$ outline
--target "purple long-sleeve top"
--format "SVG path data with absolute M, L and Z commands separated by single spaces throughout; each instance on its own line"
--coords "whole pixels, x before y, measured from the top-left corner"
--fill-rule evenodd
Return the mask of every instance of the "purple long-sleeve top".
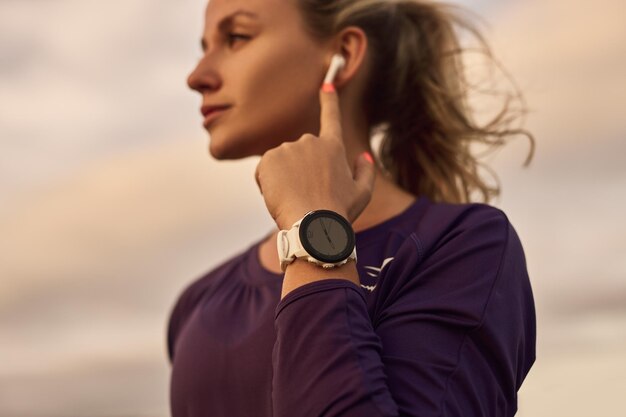
M 401 214 L 356 234 L 357 266 L 361 286 L 340 278 L 311 282 L 296 289 L 280 300 L 283 275 L 274 273 L 261 266 L 257 249 L 266 236 L 191 283 L 178 298 L 169 321 L 167 344 L 171 363 L 170 400 L 172 417 L 275 417 L 490 416 L 513 416 L 517 410 L 517 392 L 535 360 L 536 328 L 534 301 L 524 254 L 518 235 L 503 211 L 489 205 L 435 203 L 422 196 Z

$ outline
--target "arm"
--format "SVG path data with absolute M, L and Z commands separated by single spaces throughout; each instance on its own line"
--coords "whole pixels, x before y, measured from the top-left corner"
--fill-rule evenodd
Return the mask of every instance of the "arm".
M 533 301 L 521 246 L 506 217 L 490 211 L 478 211 L 468 228 L 458 227 L 424 255 L 418 237 L 412 236 L 402 248 L 381 281 L 375 314 L 371 317 L 361 288 L 343 276 L 308 282 L 292 290 L 277 305 L 275 320 L 277 338 L 272 357 L 274 370 L 273 391 L 274 416 L 420 416 L 512 416 L 517 409 L 517 390 L 534 361 L 535 327 Z
M 397 416 L 397 410 L 385 383 L 385 376 L 380 357 L 381 353 L 379 337 L 374 333 L 367 311 L 364 297 L 358 286 L 349 280 L 329 278 L 303 285 L 289 293 L 278 305 L 275 320 L 277 336 L 272 355 L 274 371 L 272 395 L 273 399 L 274 417 L 283 416 L 357 416 L 362 417 Z
M 330 269 L 325 269 L 315 265 L 302 258 L 296 258 L 292 263 L 287 266 L 283 282 L 281 300 L 292 291 L 308 283 L 328 279 L 335 279 L 339 278 L 344 279 L 355 284 L 358 288 L 360 284 L 356 265 L 352 260 L 343 265 Z

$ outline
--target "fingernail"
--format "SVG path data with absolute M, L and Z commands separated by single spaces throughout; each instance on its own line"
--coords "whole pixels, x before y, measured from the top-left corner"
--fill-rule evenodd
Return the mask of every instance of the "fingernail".
M 335 92 L 335 89 L 333 84 L 331 83 L 324 83 L 322 87 L 322 91 L 327 92 Z
M 366 151 L 367 152 L 363 152 L 363 156 L 372 164 L 374 163 L 373 158 L 370 153 Z

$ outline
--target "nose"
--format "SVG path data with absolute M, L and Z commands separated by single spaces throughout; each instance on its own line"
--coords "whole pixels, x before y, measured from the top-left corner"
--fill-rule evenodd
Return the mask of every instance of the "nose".
M 207 60 L 205 56 L 199 60 L 196 66 L 188 76 L 187 79 L 187 84 L 190 89 L 200 92 L 207 89 L 216 89 L 219 83 L 217 75 L 214 69 Z

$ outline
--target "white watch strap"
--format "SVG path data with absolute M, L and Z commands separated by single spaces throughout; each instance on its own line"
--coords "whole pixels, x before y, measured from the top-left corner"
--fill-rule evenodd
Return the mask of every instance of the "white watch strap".
M 285 270 L 287 265 L 292 262 L 298 257 L 310 256 L 302 246 L 299 237 L 299 226 L 303 218 L 294 223 L 289 230 L 280 230 L 277 237 L 277 244 L 279 259 L 283 273 Z

